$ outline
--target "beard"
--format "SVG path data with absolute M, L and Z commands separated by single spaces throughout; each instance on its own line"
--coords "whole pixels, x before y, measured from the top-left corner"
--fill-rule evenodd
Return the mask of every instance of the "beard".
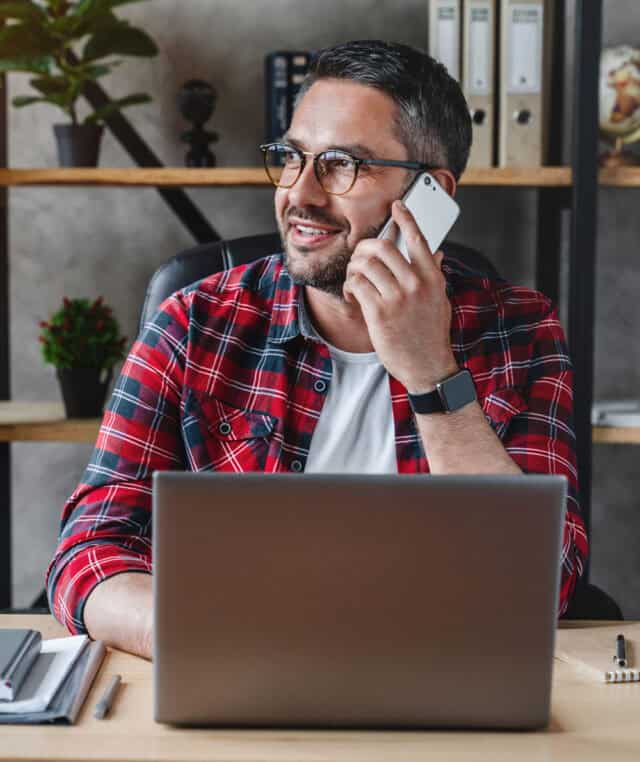
M 342 291 L 346 278 L 347 268 L 352 255 L 353 249 L 344 244 L 324 262 L 311 262 L 306 257 L 302 259 L 298 256 L 294 259 L 285 241 L 284 263 L 294 284 L 301 286 L 309 286 L 318 289 L 338 298 L 342 298 Z M 296 252 L 304 256 L 312 250 L 301 247 L 296 247 Z
M 373 226 L 367 229 L 354 245 L 350 246 L 346 241 L 350 228 L 347 222 L 335 220 L 321 210 L 305 210 L 289 209 L 287 215 L 292 214 L 301 219 L 337 227 L 344 231 L 339 239 L 333 242 L 333 251 L 329 254 L 322 254 L 318 262 L 316 250 L 311 247 L 295 246 L 295 255 L 291 253 L 286 234 L 286 222 L 279 226 L 284 248 L 284 263 L 294 284 L 315 288 L 342 300 L 348 265 L 356 245 L 362 239 L 376 237 L 382 226 Z

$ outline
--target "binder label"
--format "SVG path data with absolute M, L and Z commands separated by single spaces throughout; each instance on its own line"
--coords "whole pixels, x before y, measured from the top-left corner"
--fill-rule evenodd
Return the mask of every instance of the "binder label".
M 479 95 L 486 96 L 492 93 L 491 71 L 492 49 L 492 24 L 490 3 L 479 5 L 470 8 L 469 21 L 468 54 L 466 64 L 467 68 L 466 75 L 467 91 L 469 95 Z
M 509 8 L 510 16 L 509 20 L 508 85 L 508 92 L 512 94 L 521 93 L 536 94 L 541 92 L 542 78 L 543 32 L 543 4 L 533 5 L 529 3 L 514 3 Z
M 460 76 L 459 68 L 460 46 L 459 4 L 456 0 L 438 3 L 436 14 L 435 57 L 447 68 L 448 72 L 454 79 L 458 80 Z

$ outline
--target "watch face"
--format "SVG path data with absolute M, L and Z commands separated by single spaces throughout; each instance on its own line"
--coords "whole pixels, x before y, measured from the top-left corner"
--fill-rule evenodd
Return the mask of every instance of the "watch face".
M 442 384 L 438 388 L 446 410 L 450 411 L 454 411 L 462 407 L 476 399 L 476 394 L 475 387 L 469 370 L 463 370 L 449 378 Z

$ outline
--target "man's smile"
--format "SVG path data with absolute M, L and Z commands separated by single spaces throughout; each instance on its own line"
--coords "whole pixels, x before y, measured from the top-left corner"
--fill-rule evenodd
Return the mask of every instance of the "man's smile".
M 307 248 L 312 247 L 321 246 L 341 233 L 341 228 L 317 222 L 296 217 L 290 217 L 288 221 L 289 225 L 288 232 L 291 243 L 297 247 L 303 247 Z

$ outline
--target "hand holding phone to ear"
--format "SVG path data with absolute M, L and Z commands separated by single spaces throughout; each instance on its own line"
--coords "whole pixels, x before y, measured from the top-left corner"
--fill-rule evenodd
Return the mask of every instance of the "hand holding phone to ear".
M 392 206 L 391 224 L 385 225 L 384 238 L 364 239 L 358 243 L 349 263 L 343 292 L 346 301 L 359 304 L 367 326 L 372 345 L 389 373 L 397 379 L 412 393 L 423 393 L 434 390 L 436 383 L 458 371 L 450 342 L 451 306 L 446 291 L 446 281 L 441 269 L 443 254 L 439 251 L 432 257 L 432 251 L 414 216 L 402 202 L 396 201 Z M 400 233 L 407 255 L 403 255 L 394 241 L 398 239 Z

